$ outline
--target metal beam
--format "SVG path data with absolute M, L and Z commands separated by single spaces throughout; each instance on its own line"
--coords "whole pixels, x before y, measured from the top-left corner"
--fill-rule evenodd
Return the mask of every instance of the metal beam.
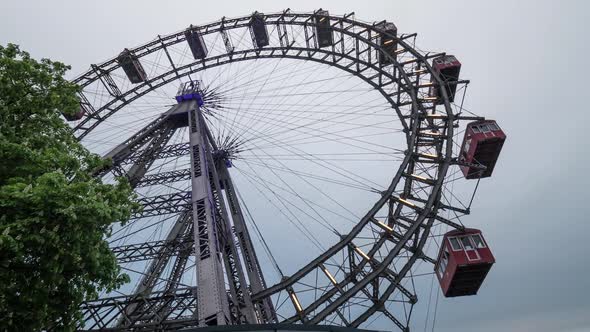
M 229 212 L 233 222 L 236 239 L 236 246 L 240 248 L 243 258 L 250 285 L 251 293 L 258 293 L 266 288 L 264 276 L 248 231 L 245 221 L 232 180 L 224 160 L 220 160 L 215 163 L 216 172 L 219 178 L 215 180 L 215 184 L 222 183 L 225 190 Z M 277 322 L 277 316 L 270 298 L 263 299 L 255 306 L 261 321 L 258 323 L 266 323 Z M 218 148 L 212 135 L 207 126 L 205 126 L 207 137 L 213 149 L 217 150 Z
M 161 159 L 180 156 L 187 155 L 189 154 L 189 143 L 181 143 L 179 144 L 168 145 L 163 147 L 161 151 L 150 156 L 149 159 Z M 143 159 L 144 157 L 138 153 L 137 153 L 122 161 L 122 164 L 135 163 Z
M 134 296 L 141 297 L 149 295 L 152 291 L 158 280 L 161 280 L 161 275 L 164 269 L 168 264 L 172 257 L 170 253 L 165 250 L 166 246 L 163 246 L 160 251 L 150 264 L 140 280 L 137 284 L 134 291 Z M 168 234 L 165 241 L 168 242 L 172 242 L 183 236 L 191 221 L 192 223 L 191 211 L 187 210 L 178 219 Z M 127 314 L 119 316 L 118 326 L 124 328 L 128 327 L 129 321 L 125 318 L 133 315 L 144 316 L 148 313 L 148 309 L 139 304 L 130 304 L 125 312 Z
M 143 206 L 143 210 L 137 213 L 132 216 L 134 219 L 168 214 L 179 213 L 184 211 L 191 206 L 191 194 L 190 190 L 185 192 L 178 192 L 170 194 L 148 197 L 138 199 L 138 203 Z
M 85 322 L 84 331 L 121 331 L 119 327 L 114 326 L 116 317 L 122 317 L 125 322 L 128 329 L 155 330 L 170 330 L 197 325 L 196 313 L 197 309 L 196 287 L 190 288 L 177 289 L 173 292 L 155 292 L 145 296 L 120 296 L 104 298 L 83 303 L 81 307 L 81 311 Z M 142 315 L 138 315 L 134 312 L 128 310 L 131 306 L 148 308 L 157 307 L 161 307 L 163 304 L 173 309 L 164 314 L 146 311 Z
M 262 271 L 253 245 L 244 218 L 231 177 L 224 162 L 218 163 L 218 169 L 221 176 L 220 181 L 223 182 L 229 205 L 229 210 L 231 214 L 234 225 L 235 233 L 238 243 L 242 253 L 251 289 L 254 294 L 265 289 L 266 285 Z M 277 319 L 272 302 L 270 298 L 264 298 L 257 307 L 264 324 L 265 323 L 277 322 Z
M 102 176 L 115 167 L 121 165 L 125 159 L 140 150 L 140 148 L 157 135 L 162 130 L 163 130 L 168 122 L 170 115 L 178 111 L 178 107 L 175 105 L 151 122 L 145 126 L 132 136 L 125 141 L 114 148 L 102 157 L 105 159 L 111 159 L 111 164 L 104 168 L 95 170 L 94 175 L 97 176 Z
M 237 316 L 234 324 L 258 323 L 255 313 L 254 307 L 246 280 L 246 276 L 243 270 L 242 258 L 237 248 L 240 245 L 233 240 L 232 227 L 227 210 L 227 204 L 221 193 L 220 179 L 217 170 L 216 164 L 212 156 L 211 150 L 215 144 L 211 144 L 209 132 L 204 119 L 202 119 L 202 127 L 205 131 L 204 135 L 209 143 L 207 146 L 207 156 L 210 166 L 210 181 L 215 200 L 220 223 L 220 232 L 219 237 L 222 243 L 224 254 L 223 258 L 226 268 L 226 273 L 230 286 L 231 299 Z
M 109 94 L 114 97 L 121 97 L 122 94 L 121 91 L 117 85 L 114 81 L 109 72 L 103 69 L 96 65 L 91 65 L 92 71 L 93 69 L 98 76 L 101 82 Z
M 175 170 L 173 171 L 146 175 L 139 181 L 137 183 L 136 187 L 142 187 L 155 185 L 162 184 L 166 184 L 185 180 L 189 180 L 191 175 L 190 169 L 183 169 L 181 170 Z
M 119 263 L 137 262 L 138 261 L 150 260 L 158 256 L 161 252 L 165 252 L 171 255 L 174 255 L 187 248 L 191 248 L 195 240 L 191 237 L 184 238 L 177 238 L 171 241 L 165 240 L 156 241 L 133 244 L 114 247 L 111 250 L 115 255 Z
M 147 147 L 141 151 L 141 158 L 128 170 L 126 175 L 132 188 L 135 188 L 147 172 L 155 160 L 151 156 L 160 152 L 170 139 L 175 131 L 174 125 L 169 121 L 167 121 L 159 132 L 151 140 L 147 145 Z
M 209 178 L 209 165 L 206 153 L 207 149 L 207 141 L 203 131 L 199 105 L 194 99 L 179 104 L 189 109 L 189 134 L 191 157 L 192 208 L 193 212 L 194 232 L 196 248 L 197 282 L 199 286 L 197 296 L 199 300 L 198 309 L 198 320 L 200 326 L 220 325 L 226 325 L 230 323 L 230 316 L 228 300 L 226 294 L 222 266 L 219 260 L 220 248 L 216 234 L 217 224 L 215 209 Z

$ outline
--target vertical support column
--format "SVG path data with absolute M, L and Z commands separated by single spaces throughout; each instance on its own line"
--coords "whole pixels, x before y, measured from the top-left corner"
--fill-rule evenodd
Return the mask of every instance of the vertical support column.
M 220 180 L 218 173 L 219 167 L 213 166 L 210 173 L 211 189 L 215 192 L 213 196 L 217 198 L 219 218 L 219 223 L 218 238 L 223 249 L 223 259 L 226 269 L 226 275 L 229 282 L 231 298 L 230 309 L 230 314 L 235 314 L 234 324 L 254 324 L 262 321 L 256 318 L 254 307 L 246 281 L 246 277 L 242 267 L 242 260 L 237 249 L 238 244 L 234 242 L 232 231 L 232 226 L 229 219 L 227 209 L 227 205 L 221 191 Z M 209 150 L 206 155 L 211 166 L 216 164 Z M 205 124 L 204 126 L 208 134 L 208 129 Z M 211 146 L 211 137 L 208 137 Z
M 221 161 L 216 164 L 216 178 L 215 183 L 223 183 L 227 199 L 227 203 L 232 219 L 237 240 L 236 245 L 240 247 L 247 273 L 251 291 L 254 294 L 266 289 L 266 285 L 263 274 L 250 237 L 238 200 L 237 193 L 234 188 L 233 183 L 225 162 Z M 278 322 L 274 307 L 270 298 L 266 298 L 258 303 L 254 303 L 255 309 L 259 323 L 269 323 Z M 218 149 L 211 133 L 206 126 L 205 128 L 207 136 L 213 148 Z M 224 214 L 228 214 L 224 207 Z
M 206 150 L 206 134 L 200 119 L 200 110 L 196 101 L 192 100 L 183 102 L 190 103 L 192 107 L 188 107 L 189 119 L 191 167 L 192 199 L 194 230 L 196 253 L 198 313 L 199 326 L 225 325 L 230 322 L 229 307 L 224 282 L 223 272 L 219 254 L 218 241 L 216 234 L 216 224 L 213 199 L 209 179 L 209 165 L 205 154 Z
M 263 290 L 266 288 L 264 277 L 253 246 L 237 197 L 230 175 L 224 163 L 219 163 L 218 172 L 220 179 L 224 184 L 225 189 L 228 200 L 229 209 L 231 214 L 237 239 L 241 248 L 250 284 L 251 289 L 254 294 Z M 256 306 L 260 316 L 260 320 L 265 323 L 277 322 L 276 314 L 270 298 L 265 298 L 261 303 Z

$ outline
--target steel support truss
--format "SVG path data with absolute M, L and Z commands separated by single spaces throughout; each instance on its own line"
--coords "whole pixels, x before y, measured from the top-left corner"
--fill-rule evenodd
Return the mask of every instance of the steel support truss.
M 96 300 L 84 303 L 81 308 L 82 313 L 86 319 L 83 329 L 87 331 L 121 331 L 121 326 L 112 325 L 120 319 L 128 328 L 147 330 L 174 330 L 190 326 L 195 326 L 197 322 L 197 307 L 196 288 L 180 288 L 172 292 L 154 292 L 147 295 L 118 296 Z M 142 312 L 130 310 L 131 307 L 140 308 Z M 160 308 L 167 308 L 165 311 Z
M 126 176 L 134 187 L 149 186 L 183 180 L 192 179 L 193 190 L 140 198 L 139 202 L 143 207 L 142 211 L 133 216 L 136 222 L 155 216 L 177 214 L 178 218 L 164 241 L 116 246 L 112 249 L 121 264 L 147 260 L 151 261 L 131 297 L 85 303 L 84 312 L 90 316 L 87 321 L 100 328 L 110 327 L 122 329 L 172 327 L 191 325 L 215 325 L 249 323 L 269 323 L 277 321 L 272 304 L 268 299 L 253 304 L 250 293 L 264 289 L 265 285 L 262 272 L 237 202 L 233 200 L 233 185 L 225 164 L 213 161 L 212 152 L 215 147 L 196 103 L 186 103 L 174 107 L 104 156 L 112 160 L 110 168 L 101 170 L 98 174 L 105 174 L 109 171 L 118 176 Z M 177 308 L 172 306 L 184 303 L 171 301 L 179 289 L 183 292 L 183 302 L 189 295 L 180 284 L 180 278 L 190 256 L 196 256 L 198 284 L 206 286 L 192 289 L 194 297 L 202 300 L 193 299 L 190 318 L 184 318 L 179 323 L 173 313 Z M 180 155 L 188 150 L 191 157 L 191 169 L 145 175 L 153 163 L 159 156 L 170 157 Z M 184 124 L 192 130 L 190 142 L 179 147 L 166 145 L 174 130 Z M 158 302 L 162 297 L 152 298 L 149 294 L 155 294 L 154 285 L 162 282 L 166 283 L 163 293 L 168 301 Z M 225 202 L 220 189 L 221 180 L 227 188 L 227 197 L 232 197 L 232 202 Z M 187 118 L 186 122 L 179 123 L 177 113 L 184 113 Z M 164 269 L 172 264 L 173 268 L 169 276 L 163 277 Z M 230 281 L 229 290 L 225 289 L 224 278 Z M 228 206 L 233 220 L 231 225 L 228 210 Z M 111 309 L 115 304 L 118 310 Z M 130 166 L 126 171 L 124 165 Z

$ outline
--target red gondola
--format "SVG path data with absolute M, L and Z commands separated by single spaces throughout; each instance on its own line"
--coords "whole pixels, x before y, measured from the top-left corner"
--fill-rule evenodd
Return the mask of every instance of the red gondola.
M 62 113 L 62 114 L 68 122 L 69 121 L 76 121 L 82 119 L 86 112 L 85 111 L 81 106 L 79 110 L 79 111 L 73 114 L 68 114 Z
M 465 229 L 464 231 L 458 230 L 454 230 L 445 234 L 443 240 L 435 268 L 436 273 L 445 297 L 450 297 L 471 295 L 475 295 L 479 289 L 495 260 L 491 252 L 480 231 L 476 229 Z
M 143 82 L 147 80 L 147 75 L 137 56 L 127 49 L 120 53 L 117 59 L 118 62 L 127 76 L 131 83 L 135 84 Z
M 394 58 L 396 57 L 397 43 L 396 36 L 397 38 L 397 28 L 394 23 L 384 21 L 384 22 L 377 24 L 376 27 L 381 31 L 378 36 L 378 43 L 381 47 L 383 51 L 379 53 L 379 64 L 382 66 L 394 63 L 384 54 L 386 53 Z
M 432 67 L 434 71 L 441 79 L 444 87 L 446 87 L 446 91 L 449 102 L 453 102 L 455 95 L 461 67 L 461 64 L 454 55 L 444 55 L 433 59 Z M 437 97 L 435 104 L 442 104 L 443 102 L 441 90 L 441 86 L 436 85 L 431 87 L 429 93 L 430 97 Z M 433 76 L 430 82 L 435 82 Z
M 199 31 L 191 25 L 188 29 L 186 29 L 184 33 L 185 37 L 194 59 L 202 59 L 206 58 L 208 54 L 208 50 L 203 37 Z
M 470 179 L 483 178 L 491 176 L 496 163 L 505 140 L 506 136 L 494 120 L 486 120 L 482 121 L 471 122 L 467 125 L 459 159 L 461 163 L 461 168 L 465 178 Z M 484 170 L 479 166 L 485 166 Z
M 251 36 L 253 43 L 256 48 L 261 48 L 269 45 L 269 38 L 268 31 L 267 27 L 265 23 L 265 18 L 263 13 L 255 12 L 252 16 L 249 24 L 249 28 Z
M 330 21 L 329 12 L 325 10 L 320 9 L 314 13 L 313 19 L 315 26 L 315 30 L 317 41 L 317 47 L 321 48 L 333 45 L 333 30 Z

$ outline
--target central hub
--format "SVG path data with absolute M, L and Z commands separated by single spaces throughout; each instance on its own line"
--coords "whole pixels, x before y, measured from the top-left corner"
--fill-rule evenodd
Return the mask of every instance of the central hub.
M 224 163 L 227 168 L 233 167 L 232 166 L 233 152 L 229 150 L 225 149 L 219 149 L 212 151 L 212 155 L 213 159 L 216 163 Z

